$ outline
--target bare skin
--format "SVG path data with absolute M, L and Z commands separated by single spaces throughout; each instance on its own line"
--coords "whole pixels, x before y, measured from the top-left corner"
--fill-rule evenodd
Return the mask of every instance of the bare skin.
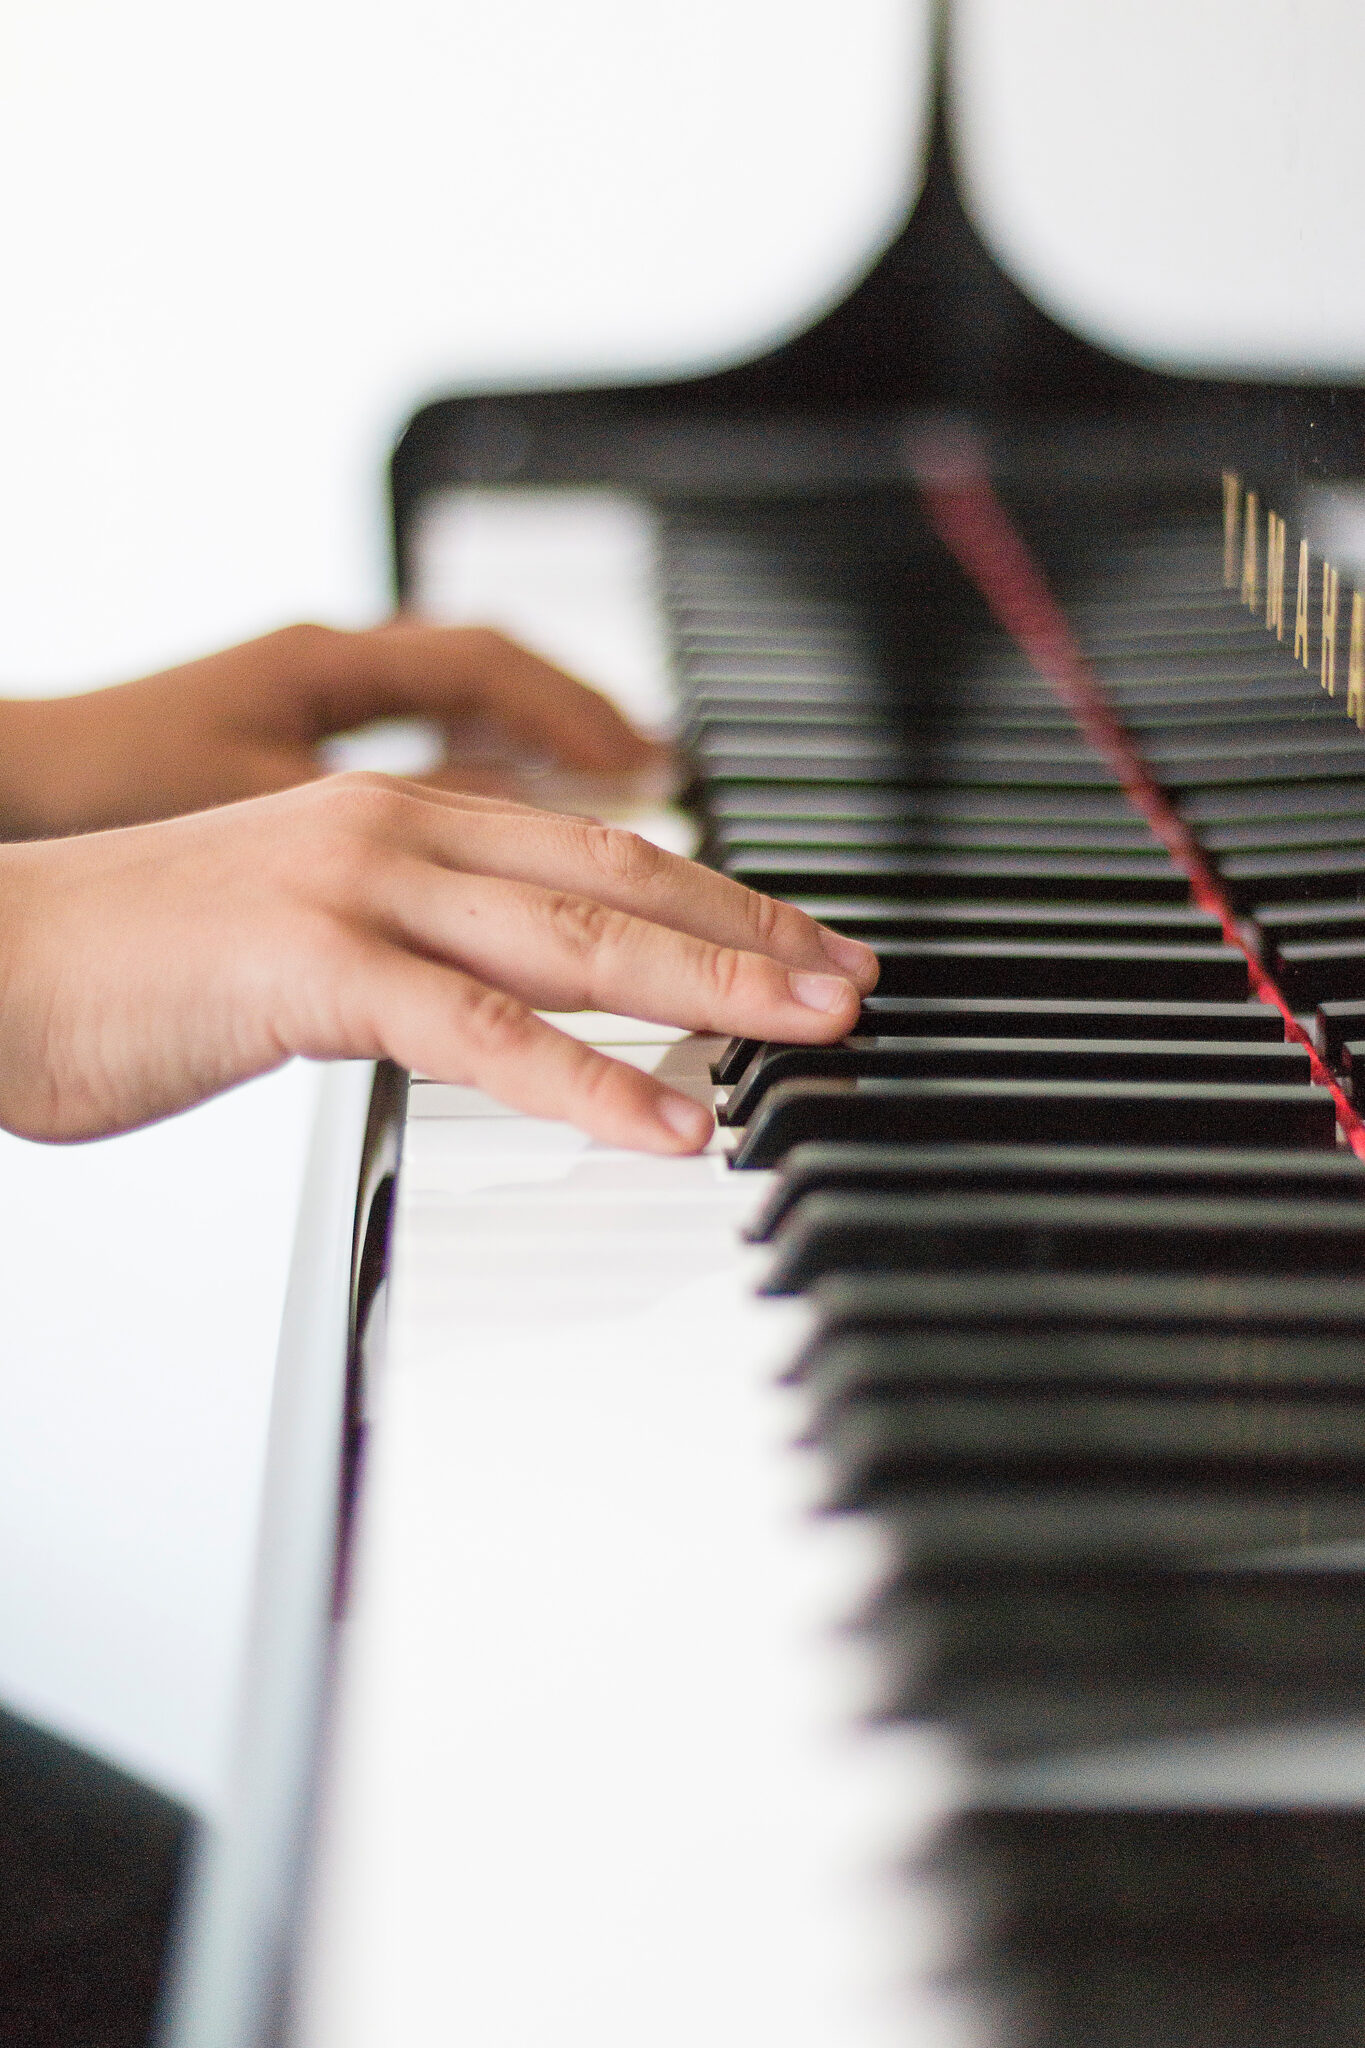
M 664 1153 L 693 1152 L 707 1142 L 711 1118 L 689 1099 L 553 1029 L 534 1010 L 601 1008 L 698 1029 L 819 1043 L 846 1035 L 877 972 L 874 954 L 795 911 L 616 828 L 439 787 L 362 774 L 318 779 L 318 737 L 388 711 L 492 710 L 540 750 L 610 773 L 646 764 L 656 750 L 586 688 L 495 637 L 408 626 L 352 637 L 326 681 L 306 657 L 318 629 L 297 629 L 145 683 L 20 709 L 58 714 L 41 747 L 13 749 L 0 705 L 0 760 L 30 840 L 0 846 L 0 1123 L 25 1136 L 58 1141 L 96 1137 L 150 1122 L 300 1054 L 317 1059 L 384 1056 L 442 1079 L 476 1084 L 525 1113 L 568 1119 L 604 1142 Z M 166 815 L 290 781 L 303 785 L 181 817 Z M 112 817 L 162 817 L 165 821 L 51 838 Z M 80 760 L 52 765 L 59 731 L 80 737 Z
M 666 750 L 630 725 L 599 693 L 490 628 L 434 626 L 402 618 L 368 631 L 348 632 L 301 624 L 147 678 L 106 689 L 50 700 L 0 700 L 0 839 L 44 837 L 158 819 L 295 786 L 325 774 L 321 742 L 380 717 L 421 716 L 447 729 L 452 759 L 422 781 L 429 786 L 517 796 L 527 792 L 512 763 L 527 755 L 609 783 L 656 772 Z M 473 727 L 483 743 L 476 761 L 463 757 L 463 741 Z M 507 766 L 489 766 L 488 739 L 503 740 Z

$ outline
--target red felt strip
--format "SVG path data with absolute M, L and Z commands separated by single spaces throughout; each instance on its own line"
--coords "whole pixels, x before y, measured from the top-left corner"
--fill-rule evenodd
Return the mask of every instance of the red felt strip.
M 983 472 L 955 452 L 948 466 L 930 463 L 920 478 L 920 490 L 930 521 L 1005 629 L 1026 654 L 1036 671 L 1051 683 L 1095 749 L 1109 762 L 1128 798 L 1189 878 L 1193 903 L 1218 915 L 1226 940 L 1246 956 L 1251 985 L 1258 999 L 1277 1008 L 1283 1017 L 1286 1039 L 1308 1050 L 1313 1080 L 1331 1091 L 1341 1131 L 1357 1155 L 1365 1159 L 1365 1125 L 1294 1016 L 1286 997 L 1249 948 L 1215 871 L 1199 843 L 1156 780 L 1081 647 L 1038 562 Z

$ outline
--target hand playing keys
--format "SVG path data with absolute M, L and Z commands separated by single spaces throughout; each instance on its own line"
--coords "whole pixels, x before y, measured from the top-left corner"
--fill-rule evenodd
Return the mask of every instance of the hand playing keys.
M 523 1112 L 569 1120 L 607 1143 L 684 1153 L 705 1144 L 711 1120 L 695 1102 L 553 1029 L 534 1010 L 607 1009 L 695 1029 L 816 1043 L 846 1035 L 877 972 L 873 952 L 799 913 L 614 827 L 450 788 L 450 769 L 417 783 L 364 774 L 318 778 L 320 741 L 375 716 L 420 712 L 443 723 L 474 712 L 506 726 L 520 742 L 580 769 L 617 774 L 650 767 L 659 751 L 589 689 L 493 633 L 402 624 L 355 636 L 296 628 L 167 675 L 80 698 L 0 705 L 0 791 L 13 833 L 93 831 L 0 846 L 0 1123 L 30 1137 L 77 1140 L 159 1118 L 298 1054 L 316 1058 L 386 1057 L 444 1080 L 476 1084 Z

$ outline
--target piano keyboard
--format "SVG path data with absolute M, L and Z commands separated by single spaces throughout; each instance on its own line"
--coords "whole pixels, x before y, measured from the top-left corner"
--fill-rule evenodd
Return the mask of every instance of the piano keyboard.
M 884 970 L 855 1037 L 829 1050 L 710 1042 L 601 1018 L 571 1026 L 717 1101 L 718 1138 L 698 1161 L 628 1159 L 459 1091 L 414 1084 L 398 1205 L 387 1355 L 374 1409 L 297 2039 L 320 2048 L 446 2038 L 490 2048 L 536 2043 L 998 2044 L 998 2048 L 1328 2048 L 1358 2038 L 1365 2001 L 1365 1167 L 1340 1137 L 1351 1108 L 1254 985 L 1248 952 L 1301 1010 L 1338 1075 L 1365 1057 L 1355 898 L 1364 891 L 1365 743 L 1222 588 L 1216 483 L 1207 500 L 1028 513 L 1028 535 L 1110 699 L 1242 922 L 1225 931 L 1087 735 L 991 615 L 909 496 L 670 507 L 653 532 L 659 629 L 668 633 L 706 858 L 873 942 Z M 644 617 L 649 514 L 624 504 L 508 494 L 433 516 L 422 568 L 428 603 L 479 611 L 447 543 L 481 519 L 502 590 L 530 588 L 517 534 L 597 520 L 604 621 L 625 588 Z M 580 634 L 595 588 L 581 553 L 573 601 Z M 529 635 L 558 652 L 546 610 Z

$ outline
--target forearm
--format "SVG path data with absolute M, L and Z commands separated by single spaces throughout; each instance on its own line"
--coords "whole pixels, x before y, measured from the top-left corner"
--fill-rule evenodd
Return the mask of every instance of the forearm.
M 604 698 L 490 630 L 427 626 L 405 621 L 354 634 L 301 625 L 137 681 L 76 695 L 38 700 L 0 699 L 0 839 L 54 837 L 180 815 L 306 783 L 323 774 L 322 741 L 379 717 L 417 715 L 452 734 L 472 720 L 506 735 L 512 755 L 530 753 L 573 771 L 610 778 L 658 769 L 663 751 L 631 728 Z M 429 778 L 436 786 L 465 787 L 466 764 L 452 757 Z M 507 796 L 516 777 L 484 774 L 477 785 Z

